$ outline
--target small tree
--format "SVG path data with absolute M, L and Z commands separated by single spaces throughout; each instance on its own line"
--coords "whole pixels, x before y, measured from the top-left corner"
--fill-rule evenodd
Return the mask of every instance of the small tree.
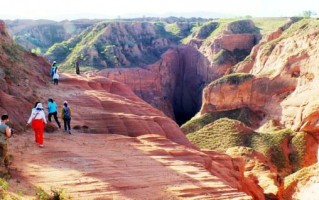
M 309 18 L 314 15 L 316 15 L 316 13 L 312 11 L 308 10 L 302 12 L 302 16 L 305 18 Z

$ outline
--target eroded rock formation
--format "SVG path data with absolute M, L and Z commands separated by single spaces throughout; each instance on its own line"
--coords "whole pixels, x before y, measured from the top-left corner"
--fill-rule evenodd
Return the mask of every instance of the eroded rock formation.
M 199 110 L 201 103 L 201 99 L 202 89 L 206 83 L 212 78 L 213 73 L 211 68 L 209 67 L 207 59 L 200 54 L 196 49 L 188 46 L 181 46 L 168 51 L 163 55 L 161 60 L 145 68 L 117 69 L 108 69 L 102 70 L 99 74 L 108 78 L 122 82 L 129 86 L 137 95 L 155 107 L 163 111 L 167 115 L 174 119 L 174 117 L 179 121 L 183 121 L 191 117 Z

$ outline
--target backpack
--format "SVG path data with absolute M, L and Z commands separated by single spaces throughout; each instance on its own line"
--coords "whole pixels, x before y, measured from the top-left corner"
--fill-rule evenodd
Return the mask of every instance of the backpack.
M 71 119 L 71 116 L 69 107 L 64 107 L 63 110 L 64 114 L 64 118 L 67 119 Z

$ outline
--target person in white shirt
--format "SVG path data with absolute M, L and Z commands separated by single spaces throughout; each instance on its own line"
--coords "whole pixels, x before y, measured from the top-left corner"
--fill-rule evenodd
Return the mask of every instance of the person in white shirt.
M 38 103 L 35 109 L 32 109 L 32 112 L 27 123 L 28 126 L 31 122 L 31 126 L 34 131 L 35 135 L 35 140 L 37 144 L 41 147 L 44 147 L 43 143 L 44 129 L 46 123 L 47 125 L 47 119 L 46 121 L 44 110 L 43 112 L 43 107 L 41 103 Z
M 53 81 L 54 85 L 58 85 L 59 78 L 58 69 L 59 68 L 56 68 L 54 73 L 53 76 Z

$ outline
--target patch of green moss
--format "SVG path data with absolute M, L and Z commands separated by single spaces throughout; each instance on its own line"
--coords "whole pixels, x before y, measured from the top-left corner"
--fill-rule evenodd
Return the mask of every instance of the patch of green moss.
M 241 126 L 241 122 L 235 120 L 231 120 L 227 118 L 221 118 L 210 124 L 205 126 L 201 129 L 195 132 L 188 134 L 187 137 L 190 141 L 201 148 L 205 148 L 207 149 L 224 151 L 231 147 L 238 146 L 246 146 L 245 144 L 248 137 L 251 133 L 247 132 L 247 130 L 243 131 L 238 130 L 237 126 Z
M 196 116 L 191 119 L 181 126 L 182 131 L 186 134 L 194 132 L 202 128 L 206 125 L 216 120 L 216 119 L 213 114 L 209 113 L 206 113 L 200 116 Z
M 241 109 L 236 109 L 232 110 L 219 112 L 215 113 L 206 113 L 200 116 L 196 116 L 191 119 L 181 126 L 182 131 L 186 134 L 197 131 L 198 130 L 211 123 L 221 118 L 225 118 L 234 119 L 243 122 L 245 125 L 250 126 L 254 126 L 255 122 L 257 122 L 262 119 L 259 115 L 248 108 L 239 108 Z
M 234 59 L 233 56 L 232 52 L 231 52 L 227 50 L 224 49 L 220 50 L 217 54 L 216 53 L 212 59 L 213 63 L 219 65 L 221 65 Z
M 294 152 L 291 156 L 291 161 L 296 168 L 296 169 L 300 169 L 301 165 L 304 160 L 305 155 L 306 151 L 305 152 L 306 146 L 306 137 L 307 133 L 301 132 L 297 132 L 295 136 L 292 139 L 291 143 L 295 151 Z
M 165 30 L 168 32 L 172 33 L 174 35 L 179 35 L 181 32 L 181 30 L 177 23 L 175 22 L 176 23 L 166 24 L 165 26 Z
M 221 84 L 226 83 L 234 85 L 239 85 L 239 84 L 244 82 L 248 80 L 250 80 L 254 78 L 254 75 L 246 73 L 232 73 L 234 74 L 227 75 L 220 78 L 216 80 L 209 84 L 210 88 L 211 87 Z

